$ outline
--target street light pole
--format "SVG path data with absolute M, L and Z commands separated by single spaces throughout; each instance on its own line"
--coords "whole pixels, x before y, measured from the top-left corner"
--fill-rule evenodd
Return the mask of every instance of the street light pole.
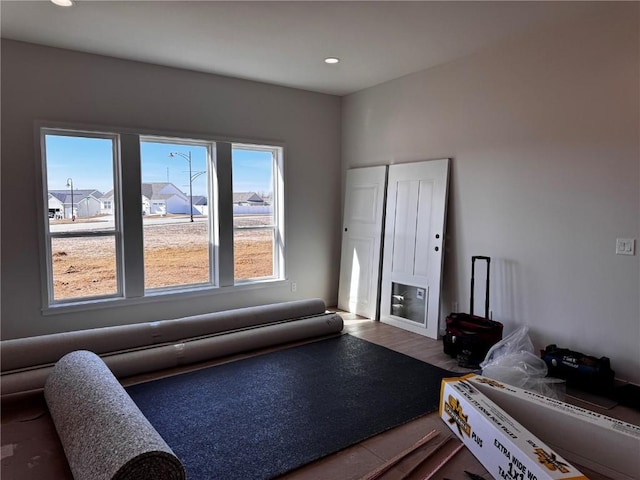
M 183 158 L 188 162 L 189 170 L 189 194 L 190 200 L 189 204 L 190 216 L 190 222 L 193 222 L 193 203 L 192 186 L 193 182 L 192 173 L 192 166 L 191 151 L 189 151 L 188 155 L 180 152 L 173 152 L 169 154 L 169 158 L 173 158 L 177 155 Z
M 74 199 L 73 186 L 73 182 L 72 178 L 68 178 L 66 186 L 70 187 L 71 195 L 71 215 L 72 221 L 75 221 L 75 216 L 73 211 L 74 207 Z

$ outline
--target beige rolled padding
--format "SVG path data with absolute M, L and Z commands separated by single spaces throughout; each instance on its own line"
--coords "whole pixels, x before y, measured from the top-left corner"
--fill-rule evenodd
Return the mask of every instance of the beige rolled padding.
M 0 377 L 0 390 L 3 396 L 34 390 L 42 389 L 45 383 L 47 378 L 53 367 L 48 365 L 47 367 L 39 368 L 31 370 L 21 371 L 4 374 Z
M 177 480 L 185 479 L 184 467 L 169 447 L 141 412 L 100 357 L 89 351 L 76 351 L 66 355 L 59 360 L 48 376 L 44 389 L 45 398 L 75 480 Z
M 339 333 L 343 328 L 344 322 L 338 314 L 326 314 L 294 321 L 262 326 L 250 329 L 182 342 L 176 344 L 129 352 L 104 357 L 104 361 L 118 378 L 124 378 L 135 375 L 195 363 L 293 342 Z
M 2 341 L 0 352 L 0 367 L 3 373 L 36 367 L 43 367 L 54 364 L 64 355 L 75 350 L 87 350 L 100 354 L 180 341 L 189 338 L 214 334 L 276 322 L 324 314 L 326 310 L 324 301 L 320 299 L 306 299 L 260 306 L 248 307 L 168 320 L 99 328 Z
M 165 368 L 187 363 L 185 359 L 175 362 L 176 345 L 223 334 L 284 322 L 293 322 L 326 315 L 325 302 L 320 299 L 306 299 L 218 312 L 174 319 L 53 334 L 0 341 L 0 390 L 4 396 L 31 390 L 42 389 L 46 378 L 55 363 L 66 354 L 78 350 L 86 350 L 96 353 L 106 360 L 111 369 L 113 362 L 121 366 L 130 358 L 137 362 L 139 356 L 144 357 L 140 368 L 129 366 L 121 368 L 122 374 L 112 370 L 118 378 L 128 375 L 152 371 L 154 365 L 158 368 Z M 200 360 L 222 356 L 214 351 L 214 355 Z M 150 348 L 159 348 L 151 353 Z
M 102 359 L 117 378 L 124 378 L 140 374 L 201 362 L 226 356 L 297 341 L 339 333 L 343 328 L 344 322 L 338 314 L 327 313 L 322 315 L 249 328 L 244 330 L 191 339 L 165 345 L 154 345 L 130 351 L 118 352 L 100 355 Z M 46 366 L 36 369 L 7 373 L 2 376 L 2 391 L 3 395 L 43 388 L 46 379 L 53 367 Z

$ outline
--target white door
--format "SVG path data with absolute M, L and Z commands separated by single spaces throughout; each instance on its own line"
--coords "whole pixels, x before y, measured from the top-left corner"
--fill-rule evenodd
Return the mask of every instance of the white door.
M 380 321 L 437 339 L 439 331 L 440 293 L 442 273 L 449 163 L 448 159 L 395 165 L 389 166 L 380 307 Z
M 382 232 L 387 166 L 354 169 L 347 171 L 345 197 L 338 305 L 340 309 L 375 320 L 377 313 Z

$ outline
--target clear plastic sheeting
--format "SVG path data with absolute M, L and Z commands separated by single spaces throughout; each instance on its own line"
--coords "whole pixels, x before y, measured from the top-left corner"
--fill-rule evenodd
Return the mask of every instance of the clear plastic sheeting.
M 564 381 L 553 378 L 547 378 L 548 369 L 546 363 L 534 353 L 534 346 L 528 334 L 528 327 L 522 326 L 493 346 L 487 354 L 484 361 L 480 363 L 482 375 L 507 384 L 535 392 L 559 400 L 564 400 L 565 388 Z

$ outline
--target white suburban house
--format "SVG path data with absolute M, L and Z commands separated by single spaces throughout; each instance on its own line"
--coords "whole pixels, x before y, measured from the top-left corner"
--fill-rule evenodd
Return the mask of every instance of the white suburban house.
M 156 183 L 141 183 L 142 201 L 142 213 L 146 215 L 189 214 L 189 209 L 190 197 L 178 189 L 173 183 L 167 182 L 160 182 Z M 107 214 L 113 214 L 114 203 L 113 202 L 113 191 L 109 191 L 100 199 L 101 203 L 101 212 Z M 206 197 L 200 196 L 193 196 L 193 214 L 205 214 L 207 202 Z
M 234 192 L 233 195 L 233 204 L 239 206 L 260 206 L 265 205 L 265 200 L 255 192 Z
M 254 192 L 233 192 L 233 211 L 234 215 L 270 214 L 272 213 L 271 203 L 261 196 Z
M 100 191 L 93 189 L 89 189 L 77 190 L 50 190 L 48 193 L 48 212 L 49 218 L 55 218 L 59 219 L 76 217 L 83 218 L 91 217 L 102 213 L 102 206 L 101 197 L 103 196 Z
M 192 205 L 194 210 L 198 212 L 198 214 L 203 215 L 208 215 L 208 202 L 206 196 L 198 195 L 193 195 L 192 200 Z

